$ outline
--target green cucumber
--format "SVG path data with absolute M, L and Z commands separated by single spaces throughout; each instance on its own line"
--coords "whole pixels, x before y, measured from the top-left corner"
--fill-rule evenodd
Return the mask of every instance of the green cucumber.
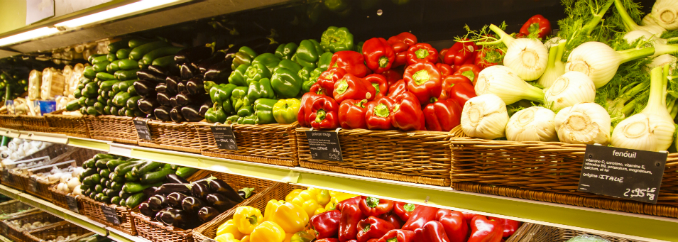
M 116 80 L 116 79 L 115 75 L 110 74 L 105 72 L 100 72 L 96 73 L 95 77 L 101 80 L 105 81 Z
M 122 199 L 118 196 L 113 196 L 111 199 L 111 204 L 114 204 L 119 205 L 119 204 L 121 200 Z
M 92 168 L 88 168 L 84 169 L 82 174 L 81 175 L 82 177 L 86 177 L 94 174 L 97 173 L 96 169 Z
M 92 82 L 89 82 L 91 83 L 86 84 L 84 88 L 81 92 L 82 96 L 87 97 L 96 97 L 98 93 L 97 94 L 98 89 L 98 85 L 96 83 Z
M 130 49 L 130 50 L 140 46 L 147 43 L 151 42 L 154 40 L 140 39 L 136 38 L 128 41 L 128 46 Z
M 103 190 L 103 186 L 100 184 L 98 184 L 94 186 L 94 191 L 98 193 L 101 193 Z
M 156 49 L 163 47 L 169 46 L 170 44 L 164 41 L 155 41 L 153 42 L 147 43 L 140 46 L 136 47 L 133 48 L 129 55 L 129 59 L 138 60 L 139 60 L 146 54 Z
M 137 69 L 138 67 L 138 62 L 134 60 L 126 59 L 122 59 L 124 60 L 119 60 L 118 63 L 119 70 L 130 70 Z
M 156 59 L 152 61 L 151 65 L 157 66 L 166 67 L 176 64 L 176 63 L 174 60 L 174 55 L 169 55 L 167 56 L 161 57 Z
M 115 54 L 115 52 L 109 52 L 109 54 L 107 54 L 107 60 L 110 62 L 117 60 L 117 58 Z
M 185 178 L 186 178 L 198 171 L 198 169 L 190 167 L 180 167 L 182 168 L 177 169 L 175 174 L 180 177 Z
M 153 171 L 164 165 L 164 164 L 160 162 L 148 161 L 147 163 L 141 166 L 140 166 L 136 169 L 132 169 L 132 174 L 136 176 L 141 176 L 145 174 Z
M 130 95 L 131 96 L 136 96 L 138 95 L 134 86 L 135 85 L 131 85 L 127 90 L 127 91 Z
M 103 197 L 102 195 L 100 199 L 101 202 L 109 204 L 110 202 L 110 197 L 105 195 L 104 193 Z
M 125 205 L 125 206 L 129 208 L 133 208 L 145 200 L 145 194 L 141 192 L 129 196 L 126 200 Z
M 103 91 L 108 91 L 112 90 L 114 84 L 120 82 L 116 80 L 108 80 L 110 81 L 106 81 L 102 82 L 102 83 L 99 88 Z
M 170 169 L 161 169 L 161 170 L 144 174 L 141 178 L 141 183 L 144 184 L 154 183 L 164 181 L 167 175 L 174 173 L 174 170 Z
M 81 106 L 79 104 L 77 99 L 75 100 L 73 100 L 67 103 L 66 108 L 67 111 L 73 111 L 78 110 Z
M 113 159 L 117 158 L 117 156 L 109 154 L 101 153 L 99 153 L 94 156 L 95 159 Z
M 103 159 L 98 159 L 95 163 L 95 165 L 96 167 L 101 169 L 105 169 L 107 168 L 106 163 L 111 159 L 109 158 L 101 158 Z
M 96 103 L 96 99 L 94 98 L 86 98 L 85 103 L 86 106 L 92 106 Z
M 139 178 L 131 174 L 133 173 L 129 172 L 125 174 L 125 181 L 130 182 L 135 182 L 139 180 Z
M 113 115 L 117 116 L 118 110 L 119 109 L 115 106 L 111 106 L 110 112 L 112 116 Z
M 120 192 L 112 189 L 107 189 L 105 193 L 104 194 L 109 197 L 117 196 L 119 193 Z
M 94 71 L 97 72 L 106 72 L 106 67 L 111 63 L 108 61 L 104 61 L 97 63 L 92 66 Z
M 131 194 L 129 193 L 124 192 L 124 190 L 121 190 L 119 193 L 119 195 L 123 200 L 128 198 Z
M 95 164 L 96 160 L 94 158 L 90 158 L 92 159 L 89 159 L 84 162 L 83 163 L 83 167 L 86 168 L 95 168 Z
M 88 176 L 84 178 L 82 182 L 82 184 L 89 186 L 92 186 L 94 184 L 91 176 Z
M 113 170 L 118 166 L 129 162 L 130 161 L 119 159 L 112 159 L 107 162 L 106 165 L 109 168 L 107 169 Z
M 119 176 L 125 176 L 123 175 L 130 171 L 131 171 L 133 167 L 139 164 L 138 162 L 128 162 L 130 163 L 121 164 L 117 166 L 114 170 L 114 174 L 115 173 Z
M 114 72 L 119 70 L 119 68 L 118 64 L 119 60 L 115 60 L 117 61 L 112 61 L 106 68 L 106 72 L 110 74 L 113 74 Z
M 121 92 L 128 92 L 129 88 L 134 85 L 134 82 L 138 81 L 136 80 L 127 80 L 129 81 L 124 81 L 120 83 L 118 87 Z M 132 96 L 134 95 L 129 95 Z
M 111 189 L 118 191 L 121 191 L 124 183 L 119 183 L 115 181 L 114 180 L 111 184 Z
M 133 96 L 135 97 L 131 97 L 127 100 L 126 105 L 127 108 L 133 110 L 138 108 L 137 101 L 142 98 L 139 96 Z
M 91 59 L 90 63 L 94 65 L 95 64 L 102 62 L 108 62 L 107 55 L 103 54 L 102 55 L 94 57 Z
M 125 92 L 120 92 L 114 96 L 113 100 L 113 104 L 119 107 L 121 107 L 125 106 L 127 101 L 130 97 L 129 93 Z
M 122 70 L 116 71 L 114 75 L 116 79 L 123 81 L 128 80 L 137 79 L 137 74 L 136 74 L 139 69 L 133 69 L 131 70 Z
M 117 59 L 124 60 L 122 59 L 127 59 L 129 58 L 129 54 L 131 51 L 131 49 L 129 48 L 122 48 L 117 51 L 116 54 Z
M 167 46 L 169 47 L 163 47 L 155 49 L 149 52 L 143 56 L 140 62 L 141 62 L 146 65 L 148 65 L 152 64 L 153 60 L 157 59 L 158 58 L 170 55 L 174 55 L 182 49 L 181 47 Z
M 159 182 L 151 184 L 143 184 L 136 182 L 128 182 L 123 185 L 122 191 L 132 194 L 140 192 L 150 187 L 152 187 L 161 186 L 162 184 L 163 183 Z
M 100 183 L 100 179 L 101 179 L 100 175 L 97 173 L 94 174 L 90 176 L 91 180 L 91 185 L 89 186 L 95 185 Z
M 93 54 L 89 56 L 87 61 L 91 63 L 92 63 L 94 58 L 100 57 L 102 56 L 106 56 L 106 54 Z
M 110 171 L 109 169 L 102 169 L 99 173 L 101 177 L 109 177 Z
M 123 199 L 122 198 L 119 205 L 122 206 L 126 206 L 126 201 Z
M 85 77 L 91 79 L 95 78 L 97 73 L 93 70 L 93 67 L 89 66 L 88 66 L 84 68 L 83 75 Z
M 115 53 L 121 49 L 129 47 L 128 46 L 128 41 L 122 40 L 115 42 L 108 45 L 108 49 L 109 53 Z

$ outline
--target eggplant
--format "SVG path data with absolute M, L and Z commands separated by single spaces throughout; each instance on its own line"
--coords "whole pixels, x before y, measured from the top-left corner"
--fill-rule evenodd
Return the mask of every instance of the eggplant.
M 200 210 L 198 212 L 198 217 L 201 222 L 204 223 L 211 221 L 214 218 L 220 214 L 220 212 L 216 209 L 212 207 L 207 206 L 200 208 Z
M 191 214 L 196 214 L 199 210 L 201 207 L 205 206 L 205 202 L 203 202 L 200 198 L 192 196 L 188 196 L 181 201 L 181 206 L 183 210 Z
M 152 196 L 147 200 L 149 206 L 151 210 L 156 211 L 158 211 L 162 209 L 163 208 L 162 204 L 165 203 L 166 198 L 164 195 L 158 194 L 156 194 Z
M 205 73 L 203 79 L 206 81 L 212 81 L 216 83 L 226 83 L 232 71 L 231 67 L 233 59 L 229 57 L 229 59 L 211 66 L 208 69 Z
M 152 73 L 152 74 L 159 75 L 167 76 L 168 74 L 168 69 L 164 67 L 161 66 L 151 65 L 148 67 L 148 71 Z
M 197 66 L 197 68 L 200 74 L 204 74 L 209 68 L 211 66 L 217 63 L 221 62 L 225 59 L 226 53 L 219 51 L 220 52 L 216 52 L 210 57 L 201 61 Z
M 200 107 L 198 111 L 199 111 L 200 116 L 204 117 L 206 113 L 213 105 L 213 103 L 209 99 L 203 103 Z
M 186 82 L 186 89 L 189 94 L 193 94 L 193 95 L 197 94 L 204 93 L 206 92 L 204 88 L 204 83 L 202 79 L 198 77 L 193 77 L 195 78 L 192 78 Z
M 150 113 L 146 115 L 145 118 L 148 119 L 152 120 L 156 120 L 156 118 L 154 114 L 152 113 Z
M 174 59 L 176 63 L 181 64 L 192 62 L 197 62 L 200 60 L 208 58 L 212 55 L 212 50 L 210 47 L 200 46 L 184 49 L 175 54 Z
M 184 119 L 190 122 L 198 122 L 204 119 L 204 116 L 200 115 L 200 107 L 196 105 L 189 105 L 181 108 L 181 112 L 183 116 Z
M 225 197 L 237 202 L 242 202 L 244 199 L 230 186 L 225 182 L 221 180 L 217 179 L 212 179 L 214 180 L 209 181 L 209 187 L 212 193 L 218 193 L 224 195 Z
M 156 213 L 154 219 L 166 225 L 172 225 L 174 221 L 174 216 L 169 212 L 174 208 L 168 207 L 161 210 Z
M 221 194 L 217 193 L 211 193 L 207 195 L 206 194 L 205 200 L 209 206 L 216 208 L 219 212 L 223 212 L 233 207 L 239 203 L 237 202 L 232 200 Z
M 150 71 L 144 71 L 137 71 L 137 77 L 142 80 L 148 80 L 156 82 L 156 83 L 163 82 L 165 81 L 166 77 L 165 75 L 154 73 Z
M 151 114 L 154 110 L 156 108 L 159 106 L 160 106 L 156 99 L 145 97 L 146 98 L 139 99 L 137 102 L 139 110 L 145 114 Z
M 180 70 L 180 75 L 183 80 L 187 80 L 198 74 L 197 68 L 192 65 L 190 64 L 192 63 L 185 63 L 181 65 Z
M 182 201 L 188 196 L 183 193 L 179 192 L 173 192 L 166 196 L 166 205 L 164 206 L 167 206 L 175 208 L 181 208 L 182 206 Z
M 171 119 L 170 114 L 171 108 L 168 106 L 160 106 L 154 110 L 154 114 L 157 119 L 163 121 L 170 121 Z
M 167 83 L 166 92 L 170 95 L 175 95 L 177 92 L 177 84 L 182 81 L 176 76 L 168 76 L 166 79 L 166 85 Z
M 158 105 L 165 106 L 171 106 L 170 99 L 171 96 L 167 95 L 167 93 L 163 92 L 158 92 L 156 96 L 156 101 L 160 104 Z
M 135 81 L 133 85 L 135 90 L 140 96 L 145 97 L 151 95 L 155 95 L 156 84 L 150 81 L 142 80 L 138 80 L 140 81 Z
M 176 96 L 171 97 L 169 98 L 169 102 L 170 106 L 174 107 L 173 108 L 177 107 L 181 108 L 178 106 L 181 106 L 177 103 L 177 99 Z
M 157 191 L 156 190 L 156 194 L 170 194 L 176 192 L 178 192 L 184 194 L 190 194 L 190 189 L 185 185 L 187 184 L 179 183 L 166 183 L 162 185 L 161 185 Z
M 180 93 L 175 96 L 176 102 L 178 106 L 185 106 L 194 103 L 198 100 L 194 100 L 194 99 L 191 95 Z
M 168 184 L 176 183 L 179 184 L 188 184 L 189 182 L 183 178 L 173 173 L 166 175 L 166 181 L 171 182 L 173 183 L 165 183 Z M 163 185 L 165 185 L 164 183 Z M 185 185 L 184 186 L 185 188 Z
M 155 87 L 155 91 L 157 92 L 161 92 L 165 93 L 167 90 L 167 84 L 165 83 L 158 83 Z
M 177 83 L 177 93 L 181 94 L 182 93 L 188 93 L 186 87 L 186 81 L 182 81 Z
M 156 193 L 156 189 L 157 191 L 158 187 L 154 187 L 152 186 L 147 188 L 142 191 L 144 193 L 145 197 L 147 197 L 149 198 L 155 195 Z
M 170 111 L 169 113 L 170 117 L 171 120 L 175 122 L 179 123 L 183 121 L 184 121 L 184 119 L 181 113 L 180 108 L 181 107 L 173 107 Z
M 206 195 L 210 193 L 210 190 L 207 182 L 203 180 L 199 180 L 199 181 L 191 183 L 191 195 L 197 197 L 201 198 L 205 198 Z
M 146 201 L 141 203 L 140 203 L 138 207 L 140 212 L 144 215 L 149 217 L 153 217 L 156 213 L 149 207 L 149 203 Z
M 194 228 L 194 227 L 199 224 L 193 222 L 192 217 L 190 214 L 194 214 L 184 210 L 176 209 L 171 209 L 167 211 L 172 215 L 173 219 L 172 226 L 184 229 Z

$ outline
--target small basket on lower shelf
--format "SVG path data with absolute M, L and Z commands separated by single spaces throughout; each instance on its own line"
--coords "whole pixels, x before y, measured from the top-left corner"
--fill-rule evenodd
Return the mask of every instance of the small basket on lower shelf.
M 80 201 L 74 195 L 70 194 L 66 194 L 63 192 L 57 190 L 57 186 L 55 185 L 50 187 L 49 188 L 49 192 L 51 196 L 52 200 L 53 203 L 58 206 L 66 209 L 70 209 L 67 196 L 68 197 L 73 197 L 74 200 L 77 205 L 78 209 L 83 207 L 83 206 Z
M 66 135 L 75 137 L 90 138 L 89 132 L 87 128 L 87 124 L 82 115 L 78 116 L 70 115 L 63 115 L 64 110 L 60 110 L 44 115 L 44 116 L 52 130 L 52 132 Z
M 77 167 L 77 163 L 73 160 L 69 160 L 67 161 L 59 162 L 49 166 L 31 169 L 30 169 L 27 177 L 22 177 L 22 180 L 27 183 L 25 185 L 24 183 L 25 191 L 30 194 L 39 197 L 47 201 L 53 201 L 49 188 L 59 183 L 59 181 L 40 180 L 30 177 L 34 174 L 45 172 L 48 172 L 54 168 L 65 169 L 69 167 Z
M 154 241 L 180 242 L 184 242 L 203 241 L 201 240 L 194 240 L 194 229 L 185 230 L 171 226 L 167 226 L 144 215 L 133 209 L 131 213 L 134 218 L 135 228 L 137 232 L 138 236 Z M 206 172 L 204 175 L 192 176 L 186 180 L 194 181 L 210 175 L 224 181 L 235 190 L 238 190 L 247 187 L 255 188 L 256 194 L 240 203 L 238 206 L 246 204 L 257 199 L 261 196 L 265 196 L 274 187 L 276 183 L 271 181 L 236 175 L 223 173 L 210 173 Z M 234 210 L 235 207 L 222 213 L 222 215 Z
M 122 206 L 107 204 L 96 201 L 88 197 L 84 196 L 78 196 L 77 199 L 79 204 L 83 206 L 79 209 L 80 213 L 93 220 L 128 234 L 133 235 L 137 235 L 136 230 L 134 226 L 133 218 L 130 214 L 130 209 L 126 207 Z M 117 217 L 120 224 L 115 224 L 108 221 L 105 215 L 102 207 L 106 207 L 115 211 Z
M 49 223 L 47 226 L 64 220 L 48 213 L 41 211 L 36 211 L 34 212 L 26 213 L 16 217 L 2 221 L 2 225 L 7 227 L 5 235 L 11 239 L 15 241 L 29 241 L 26 235 L 29 232 L 40 228 L 35 228 L 25 229 L 22 227 L 26 224 L 34 224 L 38 222 L 42 224 Z M 22 225 L 16 225 L 17 222 Z M 46 226 L 40 226 L 41 228 Z
M 151 136 L 151 140 L 147 140 L 140 138 L 138 140 L 138 145 L 145 147 L 157 148 L 196 153 L 200 153 L 200 139 L 196 130 L 192 124 L 186 122 L 182 123 L 168 122 L 153 120 L 146 120 Z M 142 121 L 146 119 L 138 119 Z
M 524 233 L 517 237 L 518 240 L 507 240 L 507 242 L 512 242 L 516 241 L 525 242 L 540 242 L 544 241 L 555 242 L 565 242 L 577 236 L 582 235 L 596 236 L 611 242 L 629 242 L 634 241 L 623 238 L 604 235 L 594 234 L 573 230 L 554 227 L 547 226 L 543 225 L 531 224 L 531 228 L 532 227 L 528 233 Z
M 23 115 L 19 117 L 22 121 L 22 123 L 23 129 L 27 131 L 31 131 L 47 133 L 53 132 L 53 127 L 52 129 L 44 116 L 33 116 Z
M 0 127 L 11 129 L 19 130 L 23 130 L 23 125 L 22 121 L 18 115 L 0 114 Z
M 12 200 L 6 202 L 0 203 L 0 216 L 0 220 L 4 220 L 9 218 L 17 214 L 24 213 L 34 208 L 26 204 L 22 203 L 17 200 Z
M 296 151 L 296 138 L 294 130 L 297 126 L 297 122 L 290 124 L 276 124 L 254 125 L 237 124 L 229 125 L 217 125 L 220 126 L 230 126 L 235 136 L 237 146 L 237 150 L 220 149 L 218 147 L 211 128 L 214 124 L 203 122 L 192 124 L 196 129 L 200 138 L 201 151 L 202 155 L 213 157 L 239 160 L 276 165 L 292 167 L 298 166 L 298 161 Z
M 83 118 L 87 124 L 88 131 L 92 139 L 97 139 L 129 144 L 137 144 L 138 136 L 133 121 L 133 117 L 126 117 L 109 115 L 95 116 L 88 115 L 83 117 Z
M 34 242 L 38 242 L 50 240 L 56 240 L 60 236 L 64 238 L 69 237 L 69 241 L 77 241 L 80 239 L 88 237 L 94 234 L 94 233 L 81 227 L 75 225 L 71 223 L 65 221 L 59 223 L 35 230 L 26 233 L 27 241 Z

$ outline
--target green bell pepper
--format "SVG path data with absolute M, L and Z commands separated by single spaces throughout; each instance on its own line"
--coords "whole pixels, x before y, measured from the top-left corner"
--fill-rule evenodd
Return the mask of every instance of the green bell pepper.
M 266 78 L 263 78 L 258 81 L 254 81 L 250 82 L 250 83 L 247 96 L 248 96 L 249 100 L 256 100 L 262 98 L 275 98 L 275 94 L 272 88 L 270 83 L 270 79 Z
M 329 65 L 330 65 L 333 54 L 334 53 L 328 52 L 324 52 L 319 58 L 317 65 L 318 69 L 319 68 L 329 69 Z
M 221 105 L 222 105 L 222 109 L 225 114 L 228 115 L 233 115 L 235 112 L 236 111 L 233 106 L 232 100 L 230 98 L 228 99 L 223 101 Z
M 354 49 L 353 35 L 349 32 L 347 28 L 343 27 L 339 28 L 334 26 L 330 26 L 327 30 L 322 33 L 320 45 L 325 51 L 329 51 L 334 53 L 339 51 L 352 50 Z
M 275 69 L 278 65 L 281 60 L 273 54 L 271 53 L 263 53 L 255 58 L 252 62 L 252 65 L 260 63 L 267 67 L 270 73 L 273 73 Z
M 210 81 L 206 81 L 204 85 L 205 85 L 206 90 L 208 86 L 212 86 L 211 87 L 208 92 L 211 100 L 214 103 L 220 103 L 220 104 L 227 100 L 231 100 L 230 99 L 232 92 L 237 86 L 233 84 L 223 84 L 215 85 L 215 83 Z
M 271 73 L 267 67 L 261 63 L 253 63 L 253 64 L 249 66 L 245 74 L 246 81 L 248 84 L 254 81 L 258 81 L 263 78 L 269 78 L 271 77 Z
M 247 64 L 247 65 L 251 64 L 252 60 L 257 56 L 256 52 L 250 48 L 246 46 L 242 46 L 239 50 L 235 55 L 231 66 L 232 70 L 236 70 L 240 65 Z
M 321 48 L 316 40 L 311 39 L 309 40 L 302 40 L 298 49 L 297 49 L 295 61 L 302 66 L 305 67 L 315 68 L 316 64 L 319 60 L 320 56 L 324 51 Z
M 289 60 L 293 56 L 295 52 L 298 48 L 297 44 L 290 42 L 291 43 L 284 44 L 280 44 L 275 51 L 275 56 L 282 60 L 283 59 Z
M 276 99 L 260 98 L 262 99 L 257 99 L 254 103 L 254 108 L 255 114 L 257 118 L 256 124 L 266 124 L 273 123 L 277 120 L 274 119 L 273 112 L 272 112 L 274 105 L 279 101 Z
M 237 110 L 237 115 L 241 117 L 245 117 L 250 116 L 254 114 L 254 108 L 251 106 L 244 106 Z
M 317 68 L 310 72 L 311 73 L 306 73 L 304 69 L 302 69 L 299 73 L 300 79 L 301 77 L 303 81 L 302 86 L 302 92 L 305 93 L 309 92 L 311 87 L 315 84 L 320 76 L 327 69 L 323 68 Z
M 299 99 L 292 98 L 290 99 L 284 99 L 278 100 L 278 102 L 274 105 L 272 110 L 273 116 L 277 123 L 284 124 L 290 124 L 297 121 L 297 117 L 300 107 L 301 103 Z
M 271 79 L 271 85 L 273 89 L 279 98 L 293 98 L 297 96 L 301 90 L 301 88 L 303 81 L 298 74 L 301 69 L 299 65 L 291 61 L 283 60 L 275 71 Z
M 251 102 L 247 96 L 248 88 L 247 86 L 243 87 L 238 87 L 233 90 L 231 95 L 231 99 L 234 110 L 238 111 L 242 108 L 247 106 L 251 106 Z
M 209 108 L 205 114 L 205 119 L 210 123 L 223 123 L 225 122 L 227 117 L 223 110 L 222 106 L 219 105 L 215 103 L 213 107 Z
M 242 64 L 232 71 L 228 79 L 229 83 L 239 86 L 247 86 L 246 76 L 246 72 L 248 69 L 250 65 L 248 64 Z
M 257 124 L 257 118 L 259 118 L 255 115 L 250 115 L 252 116 L 243 117 L 240 119 L 238 119 L 238 124 Z
M 233 115 L 228 117 L 227 116 L 226 122 L 230 124 L 235 123 L 239 123 L 238 121 L 243 118 L 237 115 Z

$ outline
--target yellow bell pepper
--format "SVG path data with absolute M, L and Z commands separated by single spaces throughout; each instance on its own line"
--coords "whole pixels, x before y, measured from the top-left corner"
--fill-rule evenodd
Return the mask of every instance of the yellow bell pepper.
M 325 208 L 319 207 L 321 208 L 316 209 L 314 213 L 314 215 L 320 214 L 326 212 Z
M 274 222 L 270 221 L 265 221 L 258 225 L 250 235 L 250 240 L 258 242 L 283 242 L 286 236 L 285 232 L 281 226 Z
M 233 219 L 231 219 L 220 225 L 217 229 L 217 236 L 227 233 L 229 233 L 233 235 L 235 239 L 242 239 L 243 235 L 238 229 Z
M 285 201 L 290 202 L 299 195 L 299 193 L 303 191 L 302 189 L 295 189 L 289 193 L 285 198 Z
M 302 207 L 306 213 L 307 213 L 308 217 L 312 217 L 317 209 L 321 208 L 321 207 L 317 202 L 317 201 L 311 199 L 304 202 Z
M 285 236 L 284 242 L 290 242 L 292 237 L 293 237 L 294 233 L 286 233 Z
M 308 187 L 306 191 L 308 191 L 309 194 L 315 197 L 319 193 L 322 189 L 317 188 L 313 187 Z
M 301 231 L 296 233 L 290 238 L 290 242 L 310 242 L 314 240 L 315 238 L 316 237 L 312 234 L 305 231 Z
M 309 220 L 309 216 L 304 209 L 292 203 L 279 200 L 270 200 L 266 206 L 264 220 L 274 222 L 281 226 L 286 233 L 295 233 L 304 229 L 304 227 L 308 224 Z
M 263 217 L 260 210 L 256 208 L 248 206 L 243 206 L 237 208 L 233 217 L 234 223 L 236 224 L 237 228 L 242 234 L 246 235 L 251 234 L 256 227 L 264 221 Z
M 241 241 L 235 238 L 234 239 L 234 235 L 230 233 L 225 233 L 220 235 L 219 235 L 213 240 L 216 240 L 218 242 L 241 242 Z
M 324 206 L 328 203 L 330 202 L 331 197 L 329 192 L 330 191 L 322 189 L 324 190 L 320 190 L 318 194 L 316 196 L 316 201 L 317 201 L 319 205 Z
M 346 193 L 337 193 L 336 195 L 332 196 L 332 198 L 336 198 L 338 202 L 340 202 L 354 197 L 358 196 L 358 195 Z
M 251 236 L 248 235 L 244 236 L 241 240 L 241 242 L 250 242 L 250 237 Z

